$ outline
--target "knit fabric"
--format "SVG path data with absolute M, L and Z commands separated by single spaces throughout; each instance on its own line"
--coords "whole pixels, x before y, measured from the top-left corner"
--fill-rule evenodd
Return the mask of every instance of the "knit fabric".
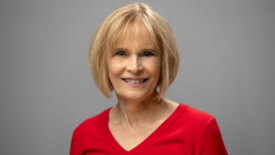
M 127 151 L 120 146 L 111 133 L 108 126 L 108 122 L 109 112 L 111 108 L 107 109 L 98 115 L 88 119 L 82 123 L 75 129 L 72 137 L 70 155 L 138 155 L 151 155 L 155 154 L 160 155 L 228 155 L 222 139 L 221 133 L 215 118 L 209 114 L 198 110 L 184 104 L 180 103 L 176 110 L 148 137 L 142 142 L 130 151 Z

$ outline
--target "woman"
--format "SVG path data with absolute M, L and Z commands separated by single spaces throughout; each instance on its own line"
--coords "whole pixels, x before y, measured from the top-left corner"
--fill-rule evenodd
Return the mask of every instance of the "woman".
M 92 41 L 88 57 L 89 62 L 95 83 L 104 95 L 109 98 L 113 89 L 115 90 L 117 96 L 118 102 L 116 106 L 108 109 L 94 117 L 88 119 L 79 125 L 74 131 L 71 144 L 70 155 L 107 154 L 115 154 L 119 155 L 130 154 L 151 154 L 187 155 L 191 154 L 200 155 L 198 154 L 220 155 L 227 154 L 218 125 L 214 117 L 204 112 L 195 109 L 182 103 L 178 104 L 163 97 L 168 87 L 175 79 L 179 66 L 179 55 L 174 35 L 170 27 L 164 19 L 146 5 L 141 3 L 136 3 L 127 5 L 117 9 L 105 19 L 97 31 Z

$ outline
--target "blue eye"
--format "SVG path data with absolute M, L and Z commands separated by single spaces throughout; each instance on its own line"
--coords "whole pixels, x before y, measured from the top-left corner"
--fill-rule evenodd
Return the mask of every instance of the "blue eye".
M 114 54 L 120 56 L 125 56 L 125 52 L 123 51 L 119 51 Z
M 147 57 L 154 56 L 154 54 L 150 52 L 145 52 L 144 51 L 143 56 Z

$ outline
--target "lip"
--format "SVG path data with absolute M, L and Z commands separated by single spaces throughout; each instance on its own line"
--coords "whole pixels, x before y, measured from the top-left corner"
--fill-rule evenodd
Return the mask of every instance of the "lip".
M 142 85 L 147 81 L 148 81 L 148 79 L 149 78 L 122 78 L 123 81 L 128 85 L 133 87 L 137 87 Z M 144 80 L 146 81 L 143 81 L 144 82 L 136 83 L 132 83 L 124 81 L 123 79 L 132 80 Z M 147 80 L 146 80 L 145 79 L 147 79 Z
M 144 80 L 149 78 L 135 78 L 125 77 L 127 78 L 123 78 L 121 79 L 134 80 Z

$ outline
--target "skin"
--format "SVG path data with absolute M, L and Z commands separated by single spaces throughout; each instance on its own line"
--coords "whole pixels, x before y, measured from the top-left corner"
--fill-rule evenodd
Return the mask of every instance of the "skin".
M 172 101 L 163 98 L 159 103 L 155 98 L 158 93 L 156 89 L 160 74 L 160 69 L 161 57 L 159 52 L 150 41 L 147 31 L 141 28 L 138 36 L 136 32 L 126 34 L 117 44 L 111 56 L 108 61 L 109 76 L 117 96 L 118 104 L 110 110 L 109 117 L 109 129 L 116 140 L 124 149 L 128 151 L 132 149 L 142 142 L 160 126 L 174 111 L 177 108 L 178 104 Z M 133 78 L 147 79 L 142 85 L 134 87 L 127 84 L 123 79 L 128 79 Z

